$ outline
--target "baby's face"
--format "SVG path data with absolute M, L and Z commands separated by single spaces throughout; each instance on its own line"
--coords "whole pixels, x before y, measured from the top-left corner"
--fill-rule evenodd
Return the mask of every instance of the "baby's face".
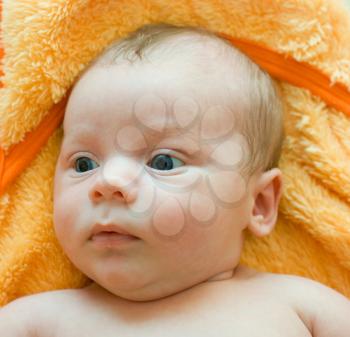
M 235 96 L 229 99 L 222 85 L 224 71 L 210 74 L 188 67 L 188 56 L 157 64 L 114 65 L 109 67 L 94 67 L 84 74 L 72 92 L 67 106 L 64 124 L 64 138 L 56 169 L 54 204 L 54 220 L 56 234 L 64 250 L 75 266 L 97 283 L 116 295 L 133 300 L 148 300 L 164 297 L 205 281 L 235 267 L 239 261 L 243 240 L 243 231 L 247 226 L 253 203 L 250 183 L 241 176 L 238 167 L 247 152 L 245 140 L 237 128 L 236 115 L 244 110 L 241 102 L 243 82 L 237 69 Z M 134 237 L 120 236 L 106 232 L 94 235 L 97 225 L 114 224 Z

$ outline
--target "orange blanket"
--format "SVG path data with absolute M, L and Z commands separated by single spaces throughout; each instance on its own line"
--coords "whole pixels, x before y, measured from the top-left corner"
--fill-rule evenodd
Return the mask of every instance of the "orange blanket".
M 350 126 L 350 77 L 349 16 L 337 1 L 296 1 L 233 0 L 220 4 L 213 1 L 175 1 L 171 3 L 159 0 L 131 2 L 97 1 L 51 1 L 41 8 L 35 2 L 19 1 L 4 4 L 2 21 L 3 83 L 0 96 L 0 306 L 19 296 L 46 290 L 83 286 L 89 281 L 69 263 L 55 239 L 52 226 L 52 178 L 61 138 L 60 124 L 71 84 L 85 65 L 113 40 L 147 22 L 163 21 L 178 24 L 202 25 L 224 35 L 279 81 L 286 109 L 286 127 L 287 136 L 280 165 L 285 177 L 285 189 L 276 230 L 268 238 L 258 239 L 248 236 L 241 262 L 261 270 L 297 274 L 315 279 L 332 287 L 350 297 L 350 232 L 349 215 L 350 169 L 348 164 L 350 149 L 347 132 Z M 95 22 L 95 31 L 90 25 Z

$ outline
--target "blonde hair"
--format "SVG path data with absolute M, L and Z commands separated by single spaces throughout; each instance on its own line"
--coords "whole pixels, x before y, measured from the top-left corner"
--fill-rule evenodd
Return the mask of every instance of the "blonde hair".
M 277 85 L 271 77 L 250 59 L 233 46 L 230 42 L 210 31 L 200 27 L 182 26 L 176 26 L 164 23 L 148 24 L 131 33 L 126 37 L 113 43 L 98 57 L 94 60 L 88 68 L 95 65 L 102 66 L 111 66 L 121 57 L 131 63 L 144 60 L 153 51 L 157 50 L 173 37 L 189 33 L 193 36 L 206 37 L 229 47 L 229 53 L 233 53 L 235 60 L 246 69 L 248 82 L 249 94 L 246 98 L 249 108 L 241 122 L 241 131 L 247 142 L 249 152 L 247 157 L 241 165 L 242 174 L 249 176 L 257 172 L 263 172 L 278 166 L 284 136 L 283 123 L 283 111 Z M 174 52 L 174 47 L 170 52 Z

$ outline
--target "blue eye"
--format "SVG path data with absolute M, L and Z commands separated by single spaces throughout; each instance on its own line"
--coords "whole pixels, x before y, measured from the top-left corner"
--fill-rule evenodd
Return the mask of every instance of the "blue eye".
M 80 157 L 76 159 L 75 164 L 75 168 L 77 172 L 82 173 L 91 170 L 92 170 L 99 166 L 98 165 L 95 161 L 87 157 Z
M 170 170 L 174 168 L 174 166 L 173 161 L 178 162 L 180 162 L 180 167 L 183 162 L 183 161 L 180 160 L 171 156 L 162 154 L 161 154 L 154 156 L 150 163 L 150 166 L 155 169 L 158 170 Z

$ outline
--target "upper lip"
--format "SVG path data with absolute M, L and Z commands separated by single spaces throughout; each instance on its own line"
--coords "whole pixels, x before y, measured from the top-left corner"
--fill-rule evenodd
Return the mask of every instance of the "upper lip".
M 110 223 L 104 224 L 98 223 L 94 225 L 92 232 L 92 236 L 102 232 L 113 232 L 125 235 L 133 236 L 135 236 L 130 233 L 116 224 Z

